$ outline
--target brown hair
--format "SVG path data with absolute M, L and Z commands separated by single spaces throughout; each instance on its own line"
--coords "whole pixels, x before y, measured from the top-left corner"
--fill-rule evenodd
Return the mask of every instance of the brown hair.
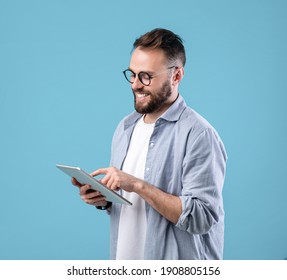
M 186 62 L 185 50 L 183 44 L 183 40 L 179 36 L 168 30 L 160 28 L 157 28 L 149 32 L 136 39 L 133 45 L 134 49 L 138 47 L 156 49 L 162 49 L 165 53 L 169 62 L 173 63 L 179 59 L 183 67 Z

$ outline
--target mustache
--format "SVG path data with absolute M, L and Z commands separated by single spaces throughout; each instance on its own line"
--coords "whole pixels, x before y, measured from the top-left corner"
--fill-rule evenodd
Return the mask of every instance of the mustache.
M 146 94 L 151 95 L 152 93 L 150 91 L 142 89 L 138 89 L 140 90 L 132 90 L 134 94 Z

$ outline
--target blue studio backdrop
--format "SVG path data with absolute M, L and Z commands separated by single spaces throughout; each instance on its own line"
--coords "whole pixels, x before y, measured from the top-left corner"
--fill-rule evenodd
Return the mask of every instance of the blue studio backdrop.
M 287 150 L 287 114 L 286 105 L 287 41 L 286 37 L 287 21 L 287 2 L 278 0 L 208 0 L 196 1 L 180 0 L 176 2 L 164 0 L 129 1 L 64 0 L 34 1 L 0 0 L 0 203 L 0 259 L 109 259 L 109 216 L 82 202 L 77 189 L 71 185 L 69 178 L 54 167 L 58 163 L 80 166 L 90 172 L 109 165 L 111 139 L 115 128 L 122 118 L 133 110 L 133 99 L 129 84 L 125 81 L 122 72 L 129 64 L 130 55 L 135 38 L 156 27 L 171 29 L 184 39 L 187 55 L 187 63 L 180 91 L 188 104 L 202 115 L 217 129 L 225 144 L 229 158 L 224 193 L 226 220 L 224 259 L 285 259 L 287 255 L 287 189 L 286 182 Z

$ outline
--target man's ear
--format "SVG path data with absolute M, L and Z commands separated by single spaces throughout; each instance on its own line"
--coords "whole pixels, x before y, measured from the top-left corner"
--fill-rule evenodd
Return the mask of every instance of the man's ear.
M 173 85 L 175 85 L 179 84 L 179 83 L 182 79 L 184 75 L 184 68 L 182 67 L 179 68 L 178 67 L 173 75 Z

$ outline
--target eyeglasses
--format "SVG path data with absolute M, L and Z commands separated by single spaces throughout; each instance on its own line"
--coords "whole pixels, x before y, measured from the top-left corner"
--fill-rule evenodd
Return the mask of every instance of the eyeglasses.
M 172 66 L 157 74 L 152 75 L 146 72 L 144 72 L 142 71 L 137 74 L 130 69 L 126 69 L 123 73 L 126 79 L 129 83 L 133 84 L 136 78 L 137 75 L 138 77 L 138 78 L 143 85 L 148 86 L 151 84 L 151 80 L 155 77 L 160 75 L 173 68 L 179 68 L 175 66 Z

